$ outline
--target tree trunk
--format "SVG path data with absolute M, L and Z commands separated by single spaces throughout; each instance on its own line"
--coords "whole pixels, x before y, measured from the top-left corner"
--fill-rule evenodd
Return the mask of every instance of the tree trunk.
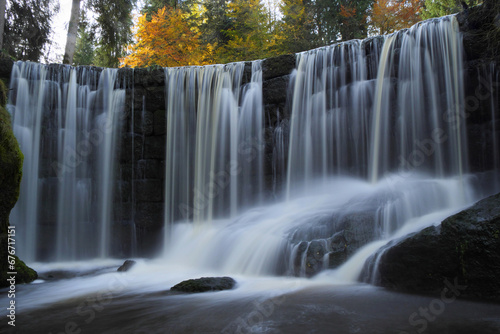
M 72 0 L 72 6 L 71 15 L 68 30 L 67 39 L 63 61 L 64 64 L 71 64 L 73 61 L 73 57 L 75 52 L 75 48 L 80 16 L 80 0 Z
M 0 0 L 0 50 L 4 49 L 3 48 L 3 38 L 5 22 L 6 1 L 7 0 Z

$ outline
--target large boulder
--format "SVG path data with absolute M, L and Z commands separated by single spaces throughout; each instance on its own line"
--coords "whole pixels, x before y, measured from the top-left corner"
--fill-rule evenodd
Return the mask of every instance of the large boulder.
M 37 279 L 37 273 L 33 270 L 25 265 L 25 263 L 15 256 L 15 243 L 13 249 L 8 249 L 8 241 L 9 216 L 11 211 L 18 199 L 22 172 L 23 155 L 15 138 L 12 129 L 10 117 L 9 113 L 4 108 L 6 101 L 6 89 L 4 83 L 0 80 L 0 260 L 0 287 L 5 287 L 10 285 L 7 280 L 12 275 L 7 275 L 7 272 L 16 272 L 15 279 L 15 283 L 27 283 Z M 12 267 L 7 263 L 8 255 L 13 256 L 10 260 L 12 261 Z M 12 232 L 10 236 L 15 240 L 15 236 Z
M 373 258 L 378 258 L 378 265 L 368 278 L 378 285 L 400 291 L 415 293 L 440 295 L 449 291 L 454 291 L 456 296 L 500 300 L 500 239 L 500 193 L 480 201 L 471 207 L 444 220 L 440 226 L 427 228 L 396 243 L 389 248 L 382 251 Z M 373 259 L 366 262 L 365 269 L 374 263 Z
M 229 290 L 235 287 L 236 281 L 230 277 L 203 277 L 196 279 L 190 279 L 177 284 L 170 289 L 172 291 L 191 293 L 205 292 L 210 291 L 214 291 Z
M 298 233 L 296 231 L 291 242 L 298 245 L 294 256 L 293 265 L 293 274 L 297 276 L 305 276 L 309 277 L 313 276 L 326 268 L 336 268 L 342 264 L 357 250 L 377 237 L 375 225 L 375 211 L 364 211 L 357 213 L 352 212 L 340 215 L 333 215 L 330 220 L 323 223 L 321 228 L 325 230 L 321 233 L 315 233 L 314 229 L 309 230 L 309 236 L 305 236 L 303 232 Z
M 292 246 L 293 266 L 290 270 L 293 275 L 310 277 L 327 268 L 331 269 L 339 267 L 353 254 L 359 249 L 370 242 L 379 238 L 381 230 L 377 224 L 377 216 L 381 206 L 391 202 L 396 195 L 390 192 L 378 192 L 373 195 L 361 196 L 353 198 L 343 205 L 342 208 L 328 214 L 316 214 L 310 217 L 310 221 L 305 222 L 299 226 L 290 230 L 289 241 Z

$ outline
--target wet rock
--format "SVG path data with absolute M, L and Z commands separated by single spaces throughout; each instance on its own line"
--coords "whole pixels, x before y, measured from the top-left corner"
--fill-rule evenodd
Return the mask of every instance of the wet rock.
M 262 64 L 263 80 L 266 80 L 278 77 L 283 76 L 289 75 L 296 66 L 296 56 L 292 54 L 287 55 L 283 55 L 275 57 L 265 59 Z
M 263 100 L 265 105 L 278 105 L 286 102 L 288 85 L 289 83 L 289 75 L 275 78 L 263 82 Z
M 141 202 L 158 202 L 162 201 L 163 182 L 158 179 L 146 179 L 142 180 L 134 180 L 135 192 L 135 200 Z
M 236 282 L 233 278 L 229 277 L 203 277 L 196 279 L 190 279 L 177 284 L 170 289 L 172 291 L 184 292 L 189 293 L 196 293 L 201 292 L 214 291 L 229 290 L 234 288 Z
M 460 287 L 456 296 L 461 296 L 488 299 L 500 300 L 500 240 L 500 193 L 482 200 L 471 207 L 446 219 L 437 227 L 430 227 L 403 240 L 396 242 L 380 256 L 378 270 L 368 275 L 368 279 L 376 278 L 376 284 L 381 286 L 400 291 L 425 294 L 433 294 L 438 295 L 445 291 L 450 291 L 450 285 Z M 368 261 L 364 267 L 369 266 L 373 261 Z
M 144 145 L 144 159 L 161 159 L 161 160 L 165 159 L 166 143 L 166 139 L 165 135 L 161 136 L 153 136 L 145 138 Z
M 138 227 L 148 230 L 163 228 L 164 202 L 141 202 L 137 204 L 135 215 L 135 222 Z
M 322 221 L 314 227 L 307 226 L 302 230 L 296 230 L 291 240 L 298 244 L 294 261 L 294 266 L 293 271 L 296 276 L 304 276 L 311 277 L 326 268 L 336 268 L 342 264 L 357 250 L 377 237 L 375 225 L 375 209 L 372 211 L 345 213 L 341 215 L 335 215 Z
M 136 263 L 136 261 L 131 260 L 127 260 L 116 270 L 119 272 L 125 272 L 130 270 Z
M 315 274 L 323 269 L 324 263 L 324 255 L 327 251 L 325 245 L 325 243 L 317 240 L 313 240 L 309 245 L 307 249 L 306 258 L 306 263 L 305 274 L 309 277 Z

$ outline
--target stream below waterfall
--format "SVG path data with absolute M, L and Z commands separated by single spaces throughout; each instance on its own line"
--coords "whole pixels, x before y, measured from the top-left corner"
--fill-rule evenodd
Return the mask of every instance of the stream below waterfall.
M 42 278 L 32 284 L 18 286 L 17 295 L 17 333 L 321 333 L 498 333 L 500 329 L 500 305 L 454 300 L 456 296 L 449 293 L 441 298 L 409 295 L 392 292 L 370 285 L 357 282 L 366 259 L 388 241 L 439 223 L 445 218 L 469 205 L 484 195 L 476 190 L 477 177 L 439 179 L 418 175 L 394 174 L 375 184 L 352 178 L 334 178 L 313 187 L 309 185 L 303 193 L 283 202 L 254 208 L 232 219 L 215 220 L 208 224 L 178 224 L 171 230 L 171 241 L 163 256 L 156 259 L 134 259 L 138 262 L 126 273 L 115 272 L 122 260 L 95 260 L 75 262 L 31 263 Z M 293 257 L 291 236 L 306 225 L 312 230 L 327 216 L 346 210 L 350 203 L 369 206 L 373 201 L 377 202 L 381 217 L 375 228 L 381 230 L 381 238 L 359 249 L 346 263 L 335 269 L 325 270 L 311 278 L 294 277 L 275 271 L 285 256 Z M 169 288 L 181 281 L 192 278 L 229 275 L 238 282 L 234 290 L 188 295 L 169 292 Z M 400 218 L 396 225 L 384 226 L 383 213 Z M 0 303 L 6 303 L 7 293 L 1 291 Z M 452 286 L 456 282 L 443 282 L 443 290 Z M 457 296 L 464 287 L 455 286 Z M 3 308 L 0 315 L 4 317 L 8 314 Z

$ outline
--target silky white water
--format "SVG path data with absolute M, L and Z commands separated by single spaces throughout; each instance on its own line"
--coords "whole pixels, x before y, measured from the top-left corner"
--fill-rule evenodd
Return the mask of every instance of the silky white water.
M 118 166 L 117 147 L 125 127 L 121 118 L 127 93 L 118 80 L 117 70 L 61 67 L 51 68 L 41 64 L 15 63 L 9 109 L 13 116 L 14 130 L 26 158 L 21 196 L 10 220 L 19 227 L 20 254 L 42 273 L 57 270 L 77 271 L 79 277 L 40 284 L 24 297 L 32 308 L 105 290 L 128 294 L 164 291 L 181 280 L 203 276 L 232 275 L 238 282 L 236 290 L 243 294 L 261 291 L 268 295 L 319 285 L 352 284 L 358 280 L 366 259 L 388 242 L 425 228 L 468 206 L 499 187 L 482 188 L 479 175 L 468 174 L 467 138 L 465 133 L 462 47 L 455 17 L 428 21 L 390 36 L 338 44 L 298 54 L 296 69 L 290 77 L 289 119 L 278 119 L 278 124 L 265 124 L 263 94 L 262 61 L 251 62 L 250 78 L 243 80 L 248 63 L 165 69 L 165 162 L 163 192 L 164 242 L 161 254 L 154 260 L 137 259 L 139 263 L 123 276 L 112 273 L 121 261 L 108 261 L 114 231 L 111 218 L 117 205 L 113 199 Z M 74 262 L 75 267 L 90 265 L 91 269 L 71 268 L 73 262 L 48 264 L 34 262 L 40 250 L 50 260 L 65 261 L 87 258 L 102 258 L 95 262 Z M 492 139 L 493 165 L 498 168 L 498 138 Z M 50 158 L 59 166 L 58 173 L 45 170 Z M 74 152 L 86 152 L 81 143 L 90 143 L 90 153 L 74 157 Z M 142 111 L 141 122 L 146 118 L 147 104 L 144 96 Z M 264 140 L 265 129 L 273 135 L 269 143 Z M 229 292 L 221 292 L 220 299 L 235 297 Z M 266 172 L 263 165 L 267 160 L 272 168 Z M 493 133 L 497 126 L 492 109 Z M 48 234 L 54 242 L 43 244 Z M 118 285 L 107 288 L 110 281 Z
M 18 254 L 28 261 L 44 258 L 54 260 L 65 260 L 109 256 L 110 232 L 112 221 L 113 187 L 115 183 L 117 140 L 120 136 L 125 90 L 116 88 L 117 69 L 110 69 L 72 68 L 68 66 L 49 67 L 41 64 L 16 62 L 13 68 L 8 109 L 12 116 L 14 133 L 25 156 L 19 201 L 11 213 L 11 221 L 20 230 Z
M 224 293 L 219 296 L 219 300 L 231 300 L 256 293 L 271 296 L 312 287 L 328 286 L 332 289 L 336 286 L 356 283 L 366 259 L 389 241 L 429 226 L 439 224 L 443 219 L 465 207 L 481 196 L 473 191 L 473 178 L 462 180 L 457 178 L 445 179 L 428 178 L 424 175 L 414 176 L 391 175 L 375 185 L 359 179 L 331 177 L 327 182 L 314 185 L 315 195 L 298 194 L 291 200 L 252 209 L 232 219 L 218 220 L 199 226 L 188 223 L 175 224 L 171 231 L 171 242 L 163 257 L 151 260 L 137 259 L 138 263 L 128 273 L 116 273 L 116 268 L 123 262 L 119 260 L 97 260 L 84 262 L 32 263 L 40 273 L 59 271 L 73 273 L 68 277 L 78 277 L 51 282 L 37 281 L 41 283 L 23 297 L 23 309 L 29 309 L 98 293 L 124 295 L 164 291 L 182 280 L 200 277 L 229 275 L 237 280 L 236 294 Z M 386 236 L 362 248 L 344 264 L 336 269 L 324 271 L 311 279 L 282 275 L 290 268 L 282 267 L 279 263 L 287 263 L 293 247 L 291 236 L 295 230 L 309 225 L 312 230 L 322 218 L 348 209 L 351 202 L 358 206 L 367 205 L 374 199 L 379 201 L 381 210 L 377 229 L 384 229 L 384 213 L 398 218 L 395 226 L 384 232 Z M 467 189 L 463 196 L 456 196 L 463 189 Z M 338 188 L 345 189 L 341 194 L 333 190 Z M 396 190 L 401 196 L 391 196 Z M 408 210 L 411 205 L 414 209 Z

